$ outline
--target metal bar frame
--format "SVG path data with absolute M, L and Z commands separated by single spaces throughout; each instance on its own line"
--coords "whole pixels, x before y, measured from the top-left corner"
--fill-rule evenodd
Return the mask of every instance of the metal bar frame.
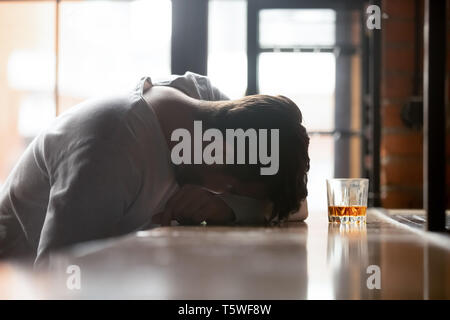
M 183 74 L 187 71 L 191 71 L 203 75 L 207 75 L 208 19 L 208 0 L 197 0 L 193 1 L 179 0 L 172 0 L 172 26 L 171 49 L 171 74 Z
M 424 205 L 427 215 L 427 231 L 444 231 L 446 222 L 445 210 L 446 204 L 445 144 L 445 97 L 446 33 L 446 1 L 435 1 L 425 0 L 424 16 L 424 70 L 423 85 L 424 107 L 423 114 L 424 118 L 423 145 L 423 195 Z
M 259 3 L 255 0 L 248 0 L 247 5 L 247 60 L 248 58 L 247 66 L 247 87 L 246 94 L 249 95 L 257 94 L 259 92 L 258 83 L 258 71 L 259 31 Z

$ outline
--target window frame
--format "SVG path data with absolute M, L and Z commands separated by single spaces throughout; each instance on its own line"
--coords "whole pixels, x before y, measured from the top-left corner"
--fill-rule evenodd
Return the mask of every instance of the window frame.
M 335 117 L 335 129 L 328 131 L 309 131 L 309 134 L 335 136 L 335 150 L 348 150 L 350 137 L 359 137 L 361 141 L 361 156 L 360 160 L 361 176 L 370 178 L 369 205 L 374 206 L 380 206 L 380 73 L 381 38 L 379 29 L 366 33 L 365 27 L 361 27 L 361 43 L 359 48 L 351 44 L 337 40 L 334 46 L 287 48 L 276 48 L 281 52 L 334 52 L 338 51 L 340 57 L 353 55 L 360 49 L 361 55 L 361 130 L 353 130 L 345 126 L 346 120 L 339 117 Z M 336 10 L 337 14 L 351 10 L 358 10 L 361 14 L 361 25 L 364 26 L 365 8 L 368 2 L 363 0 L 353 1 L 319 0 L 315 1 L 281 0 L 276 1 L 264 0 L 248 0 L 247 15 L 247 95 L 259 93 L 258 82 L 259 78 L 258 71 L 258 57 L 261 52 L 271 52 L 273 48 L 261 48 L 259 44 L 259 14 L 261 10 L 268 9 L 331 9 Z M 335 154 L 334 162 L 335 176 L 344 176 L 348 175 L 349 156 L 344 151 L 341 155 Z M 336 95 L 336 108 L 342 108 L 350 98 L 350 93 L 348 89 L 346 95 Z M 349 83 L 349 73 L 337 74 L 336 89 L 338 89 L 339 83 Z M 340 25 L 336 24 L 336 33 L 339 34 Z M 336 161 L 337 157 L 344 157 L 343 161 Z M 336 59 L 336 68 L 338 68 L 339 59 Z M 375 1 L 379 6 L 381 1 Z

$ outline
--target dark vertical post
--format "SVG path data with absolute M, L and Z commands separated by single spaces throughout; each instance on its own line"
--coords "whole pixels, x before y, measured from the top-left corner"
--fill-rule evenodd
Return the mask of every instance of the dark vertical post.
M 361 32 L 360 30 L 361 38 L 361 121 L 362 141 L 361 164 L 361 169 L 362 177 L 370 177 L 370 169 L 366 161 L 368 156 L 370 156 L 369 135 L 368 127 L 370 128 L 369 116 L 370 104 L 369 95 L 370 97 L 369 78 L 369 39 L 366 26 L 365 26 L 367 17 L 365 13 L 365 7 L 362 5 L 361 14 Z
M 172 0 L 172 28 L 171 51 L 171 70 L 172 74 L 183 74 L 187 71 L 195 72 L 204 75 L 207 73 L 207 44 L 208 12 L 208 0 Z
M 445 82 L 446 14 L 445 1 L 434 1 L 426 0 L 425 5 L 424 28 L 424 76 L 423 80 L 424 108 L 424 148 L 423 153 L 424 181 L 423 192 L 424 204 L 427 214 L 427 229 L 430 231 L 441 231 L 445 230 L 445 194 L 446 190 L 445 179 Z
M 371 153 L 370 187 L 370 198 L 372 206 L 380 206 L 380 150 L 381 130 L 380 119 L 380 89 L 381 67 L 381 30 L 374 29 L 370 31 L 369 42 L 369 73 L 370 77 L 369 82 L 369 88 L 371 97 L 370 106 L 369 117 L 371 125 L 371 132 L 370 147 Z M 372 3 L 381 7 L 381 1 L 377 0 Z
M 335 128 L 336 132 L 349 130 L 351 127 L 351 85 L 350 81 L 351 73 L 351 54 L 342 49 L 351 46 L 351 24 L 352 21 L 351 12 L 347 10 L 338 10 L 336 13 L 336 43 L 340 49 L 336 54 L 335 109 Z M 334 162 L 334 177 L 339 178 L 348 178 L 350 174 L 350 135 L 337 134 L 334 138 L 335 151 Z
M 259 12 L 257 2 L 259 0 L 248 0 L 247 9 L 247 87 L 246 94 L 248 95 L 257 94 L 259 90 L 257 81 L 258 79 L 258 66 L 259 44 Z

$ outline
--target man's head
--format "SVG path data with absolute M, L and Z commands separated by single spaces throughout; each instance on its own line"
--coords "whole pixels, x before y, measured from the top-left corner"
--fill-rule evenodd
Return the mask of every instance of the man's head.
M 307 197 L 307 173 L 309 169 L 309 158 L 308 154 L 309 138 L 305 128 L 302 124 L 302 114 L 294 102 L 283 96 L 255 95 L 235 100 L 215 102 L 213 108 L 208 108 L 208 112 L 202 112 L 200 117 L 203 121 L 205 128 L 218 128 L 226 138 L 226 129 L 253 129 L 258 132 L 262 129 L 267 129 L 267 149 L 270 154 L 271 144 L 278 142 L 272 140 L 269 132 L 273 129 L 278 129 L 279 134 L 278 145 L 279 158 L 278 171 L 272 175 L 261 175 L 261 168 L 268 166 L 260 161 L 260 140 L 258 146 L 258 164 L 248 164 L 250 152 L 255 152 L 255 148 L 251 151 L 247 142 L 245 153 L 246 164 L 237 164 L 236 153 L 237 146 L 235 143 L 234 164 L 227 164 L 210 166 L 210 170 L 204 177 L 210 176 L 212 180 L 216 176 L 229 177 L 236 193 L 257 197 L 261 193 L 273 202 L 273 217 L 285 218 L 291 213 L 299 210 L 300 202 Z

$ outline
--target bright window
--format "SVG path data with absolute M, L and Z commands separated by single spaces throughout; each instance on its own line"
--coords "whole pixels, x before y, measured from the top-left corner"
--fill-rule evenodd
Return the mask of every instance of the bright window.
M 239 98 L 245 95 L 247 83 L 247 71 L 246 38 L 247 29 L 246 25 L 247 21 L 247 4 L 245 0 L 236 0 L 232 1 L 218 0 L 210 0 L 209 5 L 208 44 L 208 66 L 207 64 L 208 75 L 214 84 L 231 99 Z
M 16 1 L 1 1 L 0 6 L 0 128 L 0 185 L 2 184 L 29 142 L 37 133 L 48 125 L 55 115 L 54 91 L 55 77 L 55 3 L 46 1 L 40 2 Z
M 336 15 L 334 10 L 326 9 L 270 9 L 261 11 L 259 16 L 260 22 L 260 47 L 281 46 L 301 46 L 334 45 L 335 41 L 335 23 Z
M 59 78 L 60 100 L 60 110 L 66 109 L 76 102 L 90 97 L 125 92 L 133 88 L 142 76 L 149 76 L 156 78 L 170 74 L 171 0 L 146 1 L 140 0 L 131 2 L 113 1 L 92 1 L 82 2 L 62 1 L 60 7 L 60 68 Z

